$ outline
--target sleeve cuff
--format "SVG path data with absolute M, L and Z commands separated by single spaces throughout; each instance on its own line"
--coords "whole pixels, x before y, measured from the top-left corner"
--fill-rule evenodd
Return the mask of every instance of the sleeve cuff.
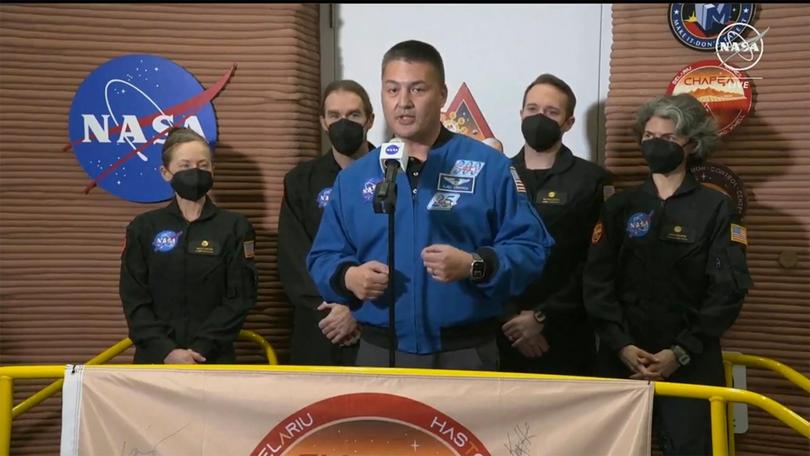
M 491 247 L 481 247 L 475 251 L 484 260 L 485 266 L 485 274 L 481 282 L 486 282 L 492 277 L 496 275 L 499 268 L 499 262 L 496 251 Z
M 634 343 L 632 339 L 628 334 L 621 330 L 619 326 L 615 324 L 611 324 L 607 329 L 600 334 L 601 338 L 600 343 L 607 345 L 610 350 L 617 352 L 626 346 Z
M 355 302 L 357 299 L 347 287 L 345 281 L 345 274 L 350 267 L 359 266 L 359 264 L 355 262 L 344 262 L 338 266 L 335 273 L 330 280 L 330 285 L 336 293 L 345 297 Z
M 690 332 L 685 330 L 678 335 L 675 340 L 675 344 L 679 345 L 691 355 L 699 355 L 703 353 L 703 344 L 700 339 Z
M 206 339 L 196 339 L 190 348 L 190 349 L 198 353 L 207 359 L 211 357 L 209 356 L 215 351 L 216 347 L 216 343 L 210 340 Z
M 156 339 L 149 341 L 147 345 L 149 346 L 148 350 L 159 355 L 159 358 L 162 362 L 170 352 L 178 347 L 176 343 L 170 339 L 166 338 L 164 339 Z

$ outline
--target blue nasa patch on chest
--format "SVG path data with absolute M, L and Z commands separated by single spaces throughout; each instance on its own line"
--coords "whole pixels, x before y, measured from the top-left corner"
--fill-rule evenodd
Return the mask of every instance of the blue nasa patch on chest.
M 316 202 L 319 208 L 323 209 L 328 205 L 331 199 L 332 187 L 326 187 L 319 192 L 316 198 Z
M 450 192 L 463 193 L 474 193 L 475 183 L 475 177 L 466 177 L 443 173 L 439 173 L 439 180 L 437 186 L 437 190 Z
M 627 222 L 626 230 L 630 238 L 640 238 L 645 236 L 649 232 L 651 221 L 651 213 L 637 212 L 630 216 Z
M 172 250 L 176 247 L 178 240 L 183 231 L 177 232 L 170 230 L 165 230 L 158 233 L 155 237 L 152 244 L 155 252 L 168 252 Z
M 362 196 L 365 202 L 371 202 L 374 196 L 376 185 L 382 181 L 382 178 L 378 177 L 374 177 L 376 178 L 371 178 L 367 180 L 363 186 L 362 191 Z

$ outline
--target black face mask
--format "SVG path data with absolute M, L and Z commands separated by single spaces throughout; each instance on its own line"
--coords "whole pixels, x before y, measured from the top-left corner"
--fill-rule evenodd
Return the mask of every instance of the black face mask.
M 343 118 L 331 124 L 328 129 L 328 134 L 331 144 L 338 153 L 349 156 L 354 154 L 362 145 L 365 141 L 365 133 L 362 125 L 356 122 Z
M 641 143 L 641 149 L 644 157 L 652 173 L 666 174 L 676 169 L 684 161 L 684 151 L 683 147 L 676 143 L 659 138 L 647 139 Z
M 192 201 L 197 201 L 204 196 L 213 187 L 213 176 L 211 172 L 197 168 L 192 168 L 174 173 L 171 182 L 172 187 L 180 198 Z
M 521 128 L 525 140 L 527 144 L 537 151 L 543 151 L 547 150 L 561 139 L 562 133 L 560 125 L 552 119 L 542 114 L 537 114 L 523 118 Z

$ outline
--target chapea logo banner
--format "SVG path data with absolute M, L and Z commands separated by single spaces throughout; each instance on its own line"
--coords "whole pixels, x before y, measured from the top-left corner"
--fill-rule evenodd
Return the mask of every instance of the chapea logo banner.
M 67 366 L 63 396 L 62 456 L 116 455 L 129 456 L 152 454 L 180 455 L 311 456 L 378 456 L 607 455 L 649 455 L 653 385 L 644 381 L 587 379 L 583 380 L 554 379 L 525 376 L 480 376 L 469 372 L 418 373 L 391 372 L 384 369 L 304 371 L 300 368 L 273 367 L 262 370 L 204 369 L 175 369 L 168 367 Z

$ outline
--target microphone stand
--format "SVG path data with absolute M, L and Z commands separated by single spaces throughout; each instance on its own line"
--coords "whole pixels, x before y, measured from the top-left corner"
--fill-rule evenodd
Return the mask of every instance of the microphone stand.
M 388 335 L 389 343 L 389 367 L 396 367 L 396 353 L 397 343 L 395 321 L 395 291 L 394 282 L 395 260 L 395 216 L 397 193 L 396 177 L 399 165 L 396 161 L 391 160 L 386 163 L 384 181 L 377 184 L 373 204 L 375 213 L 381 213 L 388 214 L 388 261 L 389 275 L 388 279 L 389 315 Z

